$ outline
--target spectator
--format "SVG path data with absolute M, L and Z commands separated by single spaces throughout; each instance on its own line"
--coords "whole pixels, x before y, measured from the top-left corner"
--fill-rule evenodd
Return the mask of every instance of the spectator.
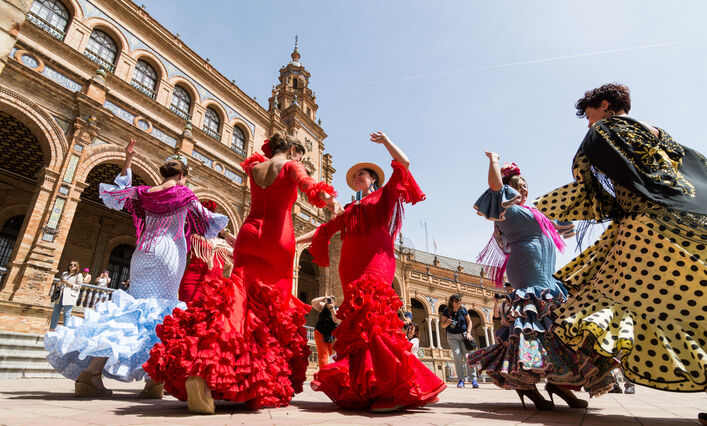
M 420 332 L 419 325 L 415 323 L 411 323 L 406 330 L 406 334 L 409 341 L 412 345 L 410 350 L 415 356 L 419 358 L 418 352 L 420 344 L 419 337 Z
M 84 281 L 84 277 L 80 272 L 79 262 L 73 259 L 69 264 L 67 271 L 62 274 L 60 285 L 60 295 L 55 301 L 50 324 L 50 331 L 54 330 L 58 323 L 60 314 L 63 310 L 63 324 L 67 324 L 68 319 L 80 293 L 81 287 Z
M 336 301 L 336 296 L 324 296 L 311 300 L 312 307 L 320 313 L 315 328 L 314 335 L 318 358 L 318 363 L 320 368 L 328 364 L 330 358 L 333 354 L 333 337 L 332 333 L 337 326 L 341 322 L 336 316 L 336 309 L 335 305 Z
M 102 272 L 100 276 L 96 278 L 95 283 L 96 286 L 104 288 L 108 288 L 109 285 L 111 281 L 111 279 L 109 276 L 109 271 L 106 270 Z
M 456 373 L 459 380 L 457 387 L 464 388 L 465 384 L 465 379 L 471 378 L 473 388 L 478 388 L 476 369 L 468 366 L 466 360 L 466 356 L 469 351 L 464 343 L 464 339 L 470 340 L 474 340 L 471 333 L 471 320 L 468 311 L 461 304 L 461 295 L 455 294 L 450 297 L 446 308 L 442 313 L 441 326 L 447 330 L 447 339 L 455 364 Z
M 130 284 L 130 280 L 128 277 L 126 280 L 120 283 L 118 289 L 124 291 L 128 291 Z
M 92 275 L 90 273 L 88 268 L 84 268 L 83 271 L 83 283 L 86 284 L 91 284 L 92 279 Z

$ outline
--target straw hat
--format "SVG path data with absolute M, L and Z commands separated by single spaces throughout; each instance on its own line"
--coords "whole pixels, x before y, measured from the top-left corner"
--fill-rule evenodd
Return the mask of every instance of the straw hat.
M 377 165 L 373 163 L 365 162 L 360 162 L 351 167 L 347 172 L 346 177 L 346 181 L 348 185 L 352 190 L 357 191 L 353 184 L 354 177 L 355 173 L 362 169 L 369 169 L 375 172 L 378 178 L 378 188 L 382 187 L 385 181 L 385 175 L 382 169 Z

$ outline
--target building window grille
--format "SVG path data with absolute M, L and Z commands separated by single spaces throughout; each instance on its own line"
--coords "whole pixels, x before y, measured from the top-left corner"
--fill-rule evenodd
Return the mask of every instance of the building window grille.
M 32 5 L 27 17 L 30 22 L 42 29 L 56 38 L 63 41 L 68 23 L 70 19 L 70 15 L 67 9 L 61 1 L 57 0 L 35 0 Z
M 245 145 L 245 141 L 246 143 L 244 132 L 240 128 L 236 126 L 233 131 L 231 149 L 244 158 L 246 156 Z
M 204 120 L 203 130 L 208 134 L 215 139 L 220 140 L 220 119 L 218 113 L 211 107 L 207 108 L 205 113 Z
M 115 67 L 114 65 L 118 50 L 116 43 L 108 34 L 100 30 L 94 30 L 91 35 L 86 48 L 84 55 L 104 68 L 109 72 L 113 72 Z
M 155 90 L 157 82 L 157 74 L 153 67 L 144 60 L 138 60 L 134 72 L 133 78 L 131 84 L 147 96 L 153 99 L 157 98 Z
M 175 86 L 173 94 L 172 103 L 170 109 L 185 120 L 190 120 L 189 112 L 191 108 L 191 98 L 187 91 L 183 87 L 179 86 Z
M 25 215 L 18 215 L 7 220 L 0 229 L 0 267 L 5 267 L 11 256 L 15 244 L 25 218 Z

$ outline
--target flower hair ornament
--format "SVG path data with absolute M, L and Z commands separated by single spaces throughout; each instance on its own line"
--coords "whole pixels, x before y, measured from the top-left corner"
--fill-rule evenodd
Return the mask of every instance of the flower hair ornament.
M 210 200 L 202 200 L 201 203 L 206 209 L 213 213 L 215 213 L 217 209 L 218 206 L 214 201 Z
M 265 139 L 264 143 L 261 148 L 264 154 L 267 158 L 272 158 L 273 155 L 271 146 L 270 145 L 269 139 Z
M 504 163 L 500 170 L 503 178 L 519 175 L 518 176 L 522 175 L 519 167 L 514 163 Z
M 165 161 L 176 160 L 181 161 L 185 166 L 189 165 L 187 163 L 187 158 L 184 156 L 177 154 L 173 155 L 172 155 L 166 158 Z

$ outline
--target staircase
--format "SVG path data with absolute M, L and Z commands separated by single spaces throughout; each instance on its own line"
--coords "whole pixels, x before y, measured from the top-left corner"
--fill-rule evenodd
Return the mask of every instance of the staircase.
M 45 359 L 47 353 L 44 348 L 42 335 L 8 332 L 0 332 L 0 379 L 21 378 L 59 378 L 63 376 L 57 373 Z

